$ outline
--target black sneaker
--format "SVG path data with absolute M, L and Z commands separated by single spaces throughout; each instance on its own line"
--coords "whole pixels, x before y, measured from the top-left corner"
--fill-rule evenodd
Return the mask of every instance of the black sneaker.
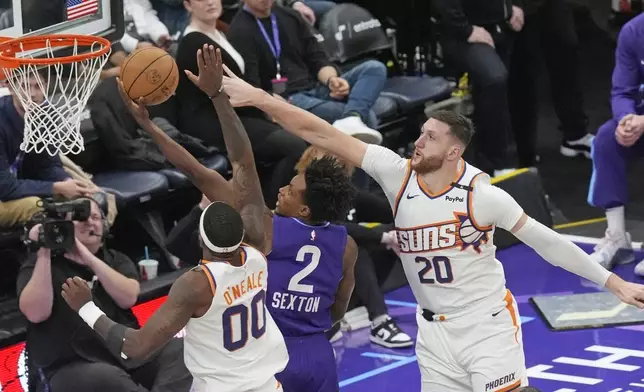
M 413 345 L 413 341 L 410 336 L 403 332 L 392 318 L 389 318 L 378 326 L 372 327 L 370 339 L 373 343 L 389 348 L 403 348 Z
M 570 157 L 582 156 L 588 159 L 591 159 L 591 147 L 593 139 L 593 135 L 587 133 L 585 136 L 579 139 L 570 141 L 564 141 L 560 147 L 560 153 L 565 156 Z

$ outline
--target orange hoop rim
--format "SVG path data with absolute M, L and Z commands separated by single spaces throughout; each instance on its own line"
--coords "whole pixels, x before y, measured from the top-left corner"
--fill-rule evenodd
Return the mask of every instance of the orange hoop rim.
M 88 35 L 62 34 L 49 34 L 47 35 L 26 36 L 14 38 L 0 37 L 0 68 L 5 68 L 14 69 L 24 65 L 38 65 L 67 64 L 78 62 L 88 59 L 100 57 L 108 53 L 111 49 L 111 42 L 103 37 Z M 99 50 L 76 55 L 53 58 L 32 59 L 34 58 L 19 58 L 15 57 L 16 53 L 47 48 L 48 40 L 50 46 L 54 48 L 61 48 L 75 45 L 79 47 L 90 47 L 97 43 L 103 47 Z

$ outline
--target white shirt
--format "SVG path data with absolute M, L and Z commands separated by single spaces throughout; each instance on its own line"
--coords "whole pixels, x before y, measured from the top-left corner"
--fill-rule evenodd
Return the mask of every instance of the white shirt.
M 224 34 L 213 28 L 211 31 L 207 32 L 202 31 L 197 29 L 190 25 L 185 29 L 183 36 L 185 37 L 188 34 L 192 32 L 199 32 L 206 35 L 220 46 L 226 52 L 231 56 L 236 63 L 243 74 L 245 71 L 245 65 L 243 57 L 239 53 L 232 45 L 227 39 Z
M 438 193 L 431 193 L 410 167 L 410 161 L 381 146 L 369 145 L 361 167 L 378 182 L 383 189 L 394 211 L 396 229 L 401 249 L 401 259 L 409 283 L 421 308 L 449 318 L 466 314 L 474 305 L 479 306 L 483 303 L 492 307 L 503 305 L 506 294 L 503 266 L 495 257 L 493 238 L 495 227 L 510 230 L 523 215 L 523 210 L 511 196 L 501 189 L 490 184 L 489 176 L 461 159 L 459 172 L 452 185 Z
M 159 19 L 149 0 L 124 0 L 124 11 L 126 15 L 126 19 L 131 19 L 136 27 L 137 33 L 142 36 L 148 36 L 153 42 L 158 42 L 160 38 L 165 35 L 169 36 L 169 29 Z M 135 51 L 139 41 L 126 33 L 120 41 L 126 51 L 131 52 Z

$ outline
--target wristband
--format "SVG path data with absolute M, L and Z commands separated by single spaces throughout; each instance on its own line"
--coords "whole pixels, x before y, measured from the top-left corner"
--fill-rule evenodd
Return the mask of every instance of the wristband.
M 93 329 L 96 322 L 102 315 L 106 314 L 98 308 L 92 300 L 81 307 L 78 312 L 79 316 Z

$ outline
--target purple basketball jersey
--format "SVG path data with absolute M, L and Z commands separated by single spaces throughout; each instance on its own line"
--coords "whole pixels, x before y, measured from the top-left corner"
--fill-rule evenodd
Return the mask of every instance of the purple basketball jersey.
M 335 295 L 343 275 L 343 258 L 348 234 L 344 226 L 329 224 L 314 226 L 308 225 L 294 218 L 275 215 L 273 219 L 273 247 L 268 257 L 268 268 L 267 307 L 284 336 L 300 336 L 321 333 L 331 327 L 330 309 L 335 300 Z

